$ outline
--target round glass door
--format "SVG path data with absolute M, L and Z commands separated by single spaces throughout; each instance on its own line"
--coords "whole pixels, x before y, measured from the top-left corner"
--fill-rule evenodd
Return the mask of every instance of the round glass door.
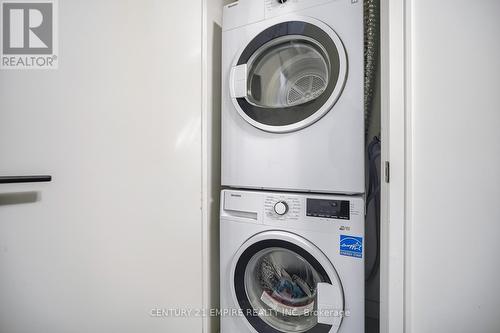
M 248 64 L 248 91 L 247 100 L 252 104 L 263 108 L 276 109 L 305 104 L 318 98 L 325 92 L 329 80 L 331 67 L 329 58 L 325 51 L 314 40 L 298 36 L 287 36 L 272 41 L 258 50 Z
M 233 102 L 240 115 L 252 125 L 263 130 L 274 132 L 286 132 L 301 129 L 317 121 L 331 109 L 341 94 L 347 74 L 347 59 L 341 40 L 329 27 L 319 22 L 290 21 L 271 26 L 254 38 L 242 53 L 233 70 L 244 68 L 242 72 L 246 74 L 246 81 L 240 80 L 231 84 L 245 84 L 237 90 L 245 93 L 234 97 Z
M 259 252 L 251 259 L 246 269 L 244 280 L 245 290 L 253 309 L 258 312 L 269 311 L 269 315 L 263 316 L 263 320 L 270 326 L 281 332 L 305 332 L 316 326 L 317 321 L 313 314 L 316 297 L 316 285 L 320 282 L 327 282 L 325 278 L 303 258 L 292 251 L 280 248 L 269 248 Z
M 323 283 L 332 284 L 332 280 L 322 264 L 309 252 L 302 247 L 284 240 L 273 239 L 258 242 L 249 247 L 241 254 L 236 266 L 234 278 L 234 284 L 236 297 L 245 317 L 257 332 L 288 333 L 294 333 L 311 332 L 326 333 L 331 331 L 331 326 L 318 323 L 317 311 L 318 289 L 318 284 Z M 340 304 L 344 300 L 338 300 Z

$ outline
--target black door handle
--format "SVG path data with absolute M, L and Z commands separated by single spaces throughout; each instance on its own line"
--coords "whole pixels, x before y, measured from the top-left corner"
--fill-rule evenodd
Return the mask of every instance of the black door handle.
M 0 184 L 6 184 L 25 183 L 34 183 L 47 182 L 51 182 L 52 180 L 52 176 L 48 175 L 37 175 L 33 176 L 14 176 L 0 177 Z

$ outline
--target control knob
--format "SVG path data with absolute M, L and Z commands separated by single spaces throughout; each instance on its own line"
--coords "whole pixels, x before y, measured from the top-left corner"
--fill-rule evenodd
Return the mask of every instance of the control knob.
M 276 214 L 282 216 L 286 214 L 289 210 L 289 207 L 287 203 L 283 201 L 279 201 L 281 202 L 277 202 L 274 206 L 274 210 Z

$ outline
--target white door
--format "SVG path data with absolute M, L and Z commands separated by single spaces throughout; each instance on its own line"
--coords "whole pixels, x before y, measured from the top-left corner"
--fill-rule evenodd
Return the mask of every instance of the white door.
M 59 2 L 59 70 L 0 71 L 0 176 L 52 175 L 51 183 L 0 184 L 0 333 L 41 332 L 47 333 L 90 332 L 201 332 L 201 318 L 156 318 L 151 311 L 158 308 L 201 308 L 201 213 L 200 208 L 201 178 L 201 89 L 193 89 L 201 85 L 201 2 L 171 1 L 65 0 Z
M 500 185 L 500 115 L 497 96 L 500 89 L 500 49 L 498 41 L 500 2 L 495 0 L 479 1 L 400 1 L 382 0 L 382 64 L 383 127 L 384 159 L 390 162 L 390 183 L 383 185 L 382 197 L 386 202 L 382 218 L 381 301 L 381 332 L 395 333 L 406 332 L 500 332 L 500 293 L 498 256 L 500 248 L 497 238 L 500 233 Z

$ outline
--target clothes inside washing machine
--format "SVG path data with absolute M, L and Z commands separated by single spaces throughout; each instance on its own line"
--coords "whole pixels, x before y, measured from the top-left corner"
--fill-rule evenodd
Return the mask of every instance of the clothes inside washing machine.
M 318 283 L 325 282 L 319 273 L 301 256 L 289 250 L 281 248 L 268 248 L 254 255 L 247 266 L 245 274 L 245 287 L 248 298 L 253 308 L 259 313 L 264 313 L 261 319 L 274 328 L 282 332 L 305 332 L 317 325 L 317 319 L 313 314 L 316 305 L 317 291 L 316 287 Z

